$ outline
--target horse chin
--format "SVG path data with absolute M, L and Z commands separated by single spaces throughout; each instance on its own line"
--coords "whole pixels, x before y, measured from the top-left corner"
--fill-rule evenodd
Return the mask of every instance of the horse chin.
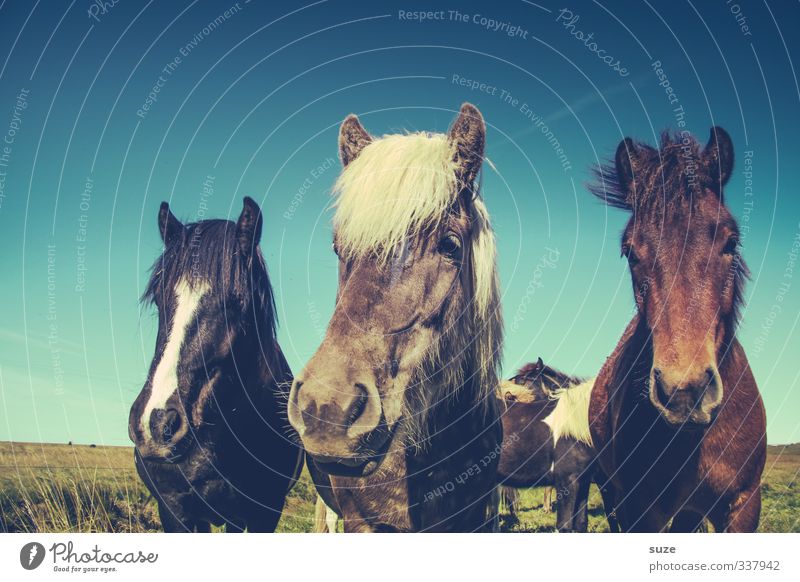
M 144 461 L 149 463 L 173 465 L 182 463 L 191 456 L 194 449 L 194 439 L 190 437 L 185 437 L 178 443 L 168 446 L 164 446 L 156 448 L 148 448 L 143 450 L 138 446 L 135 447 L 136 455 Z
M 714 412 L 709 413 L 701 410 L 693 410 L 686 414 L 680 414 L 664 409 L 660 411 L 661 417 L 668 426 L 674 430 L 689 433 L 699 433 L 709 428 L 713 421 L 715 415 Z
M 351 477 L 364 477 L 368 476 L 376 471 L 383 459 L 370 459 L 356 465 L 351 465 L 345 462 L 339 461 L 325 461 L 314 458 L 315 466 L 323 472 L 332 476 Z
M 395 435 L 398 422 L 389 431 L 388 436 L 377 451 L 365 456 L 351 457 L 330 457 L 308 453 L 317 468 L 330 475 L 348 477 L 366 477 L 377 471 L 386 457 Z

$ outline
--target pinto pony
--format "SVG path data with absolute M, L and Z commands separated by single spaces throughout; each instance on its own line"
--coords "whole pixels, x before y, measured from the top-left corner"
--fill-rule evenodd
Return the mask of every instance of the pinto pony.
M 207 220 L 184 225 L 173 215 L 166 201 L 161 206 L 157 223 L 166 249 L 155 264 L 143 298 L 158 307 L 159 325 L 154 356 L 145 385 L 130 410 L 129 435 L 135 446 L 135 463 L 139 475 L 158 502 L 159 513 L 165 532 L 210 531 L 210 525 L 226 525 L 226 531 L 275 531 L 286 496 L 302 468 L 303 453 L 285 418 L 285 397 L 293 376 L 276 340 L 274 302 L 266 267 L 258 247 L 262 228 L 261 210 L 251 198 L 245 198 L 239 221 Z
M 595 455 L 588 424 L 588 406 L 593 380 L 583 381 L 547 366 L 540 359 L 535 363 L 527 364 L 510 380 L 502 383 L 499 394 L 504 435 L 500 464 L 498 468 L 498 481 L 504 488 L 515 487 L 553 486 L 556 493 L 556 528 L 562 532 L 586 532 L 588 524 L 587 504 L 590 486 L 593 480 L 597 482 L 605 499 L 608 494 L 604 491 L 605 481 L 601 475 L 596 474 Z M 616 527 L 611 516 L 608 522 L 612 530 Z
M 637 311 L 596 380 L 589 411 L 592 438 L 599 455 L 600 465 L 616 485 L 616 511 L 624 531 L 663 532 L 671 523 L 670 531 L 694 531 L 708 518 L 716 531 L 751 532 L 757 530 L 761 505 L 760 480 L 766 459 L 766 421 L 763 403 L 743 349 L 735 337 L 743 286 L 748 272 L 740 254 L 738 227 L 724 202 L 723 188 L 732 173 L 734 153 L 731 139 L 723 129 L 715 126 L 703 150 L 692 136 L 663 134 L 659 150 L 625 138 L 617 148 L 614 163 L 600 168 L 592 192 L 611 206 L 633 213 L 623 233 L 621 246 L 630 268 Z
M 493 496 L 502 430 L 496 411 L 497 369 L 501 357 L 502 327 L 495 259 L 495 244 L 486 209 L 476 187 L 485 143 L 485 123 L 478 109 L 465 103 L 448 134 L 414 133 L 373 138 L 354 115 L 347 117 L 340 128 L 339 151 L 344 168 L 335 186 L 334 248 L 339 260 L 339 284 L 336 305 L 323 342 L 293 384 L 288 405 L 289 418 L 309 456 L 309 468 L 322 498 L 344 519 L 344 531 L 475 531 L 491 529 L 489 504 Z

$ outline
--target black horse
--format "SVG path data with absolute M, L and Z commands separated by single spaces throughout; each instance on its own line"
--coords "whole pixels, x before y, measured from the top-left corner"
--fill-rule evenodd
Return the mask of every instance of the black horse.
M 539 486 L 554 486 L 556 495 L 557 517 L 557 530 L 564 532 L 572 531 L 586 532 L 588 524 L 587 505 L 591 481 L 597 482 L 605 500 L 609 494 L 604 477 L 598 473 L 588 423 L 588 406 L 593 380 L 583 381 L 545 365 L 540 358 L 537 362 L 526 365 L 510 380 L 501 384 L 500 393 L 504 437 L 498 473 L 498 482 L 501 486 L 515 488 Z M 609 513 L 609 526 L 612 532 L 618 529 L 615 517 Z
M 158 307 L 159 325 L 155 353 L 145 385 L 131 408 L 128 433 L 134 444 L 137 471 L 157 501 L 164 531 L 209 531 L 211 525 L 226 525 L 226 531 L 275 531 L 286 497 L 302 467 L 303 453 L 285 418 L 286 393 L 293 377 L 276 339 L 276 323 L 273 293 L 259 246 L 263 220 L 257 203 L 246 197 L 239 221 L 207 220 L 184 225 L 173 215 L 166 201 L 161 206 L 157 223 L 166 249 L 154 266 L 142 300 Z

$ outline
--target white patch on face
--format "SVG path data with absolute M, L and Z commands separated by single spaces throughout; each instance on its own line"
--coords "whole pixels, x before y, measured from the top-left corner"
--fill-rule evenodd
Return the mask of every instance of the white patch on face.
M 168 400 L 176 391 L 178 387 L 177 369 L 183 344 L 187 329 L 194 319 L 197 308 L 202 298 L 209 291 L 209 286 L 204 283 L 191 288 L 186 281 L 182 280 L 176 286 L 177 305 L 164 351 L 153 376 L 150 397 L 144 409 L 141 419 L 142 428 L 146 436 L 150 438 L 150 416 L 153 410 L 165 408 Z

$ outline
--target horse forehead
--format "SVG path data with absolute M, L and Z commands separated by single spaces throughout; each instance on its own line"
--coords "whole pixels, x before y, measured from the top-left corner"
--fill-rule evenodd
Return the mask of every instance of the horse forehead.
M 204 297 L 207 295 L 211 288 L 210 284 L 204 281 L 192 282 L 185 278 L 182 278 L 175 283 L 173 290 L 174 301 L 170 302 L 172 309 L 167 319 L 168 333 L 173 333 L 176 327 L 175 323 L 181 323 L 185 324 L 187 317 L 195 313 Z
M 166 379 L 165 372 L 169 376 L 176 374 L 177 366 L 189 330 L 196 321 L 197 312 L 203 299 L 210 291 L 210 285 L 204 281 L 191 284 L 186 279 L 181 279 L 174 287 L 174 299 L 172 312 L 165 323 L 165 335 L 166 339 L 153 378 L 154 388 L 157 381 Z

